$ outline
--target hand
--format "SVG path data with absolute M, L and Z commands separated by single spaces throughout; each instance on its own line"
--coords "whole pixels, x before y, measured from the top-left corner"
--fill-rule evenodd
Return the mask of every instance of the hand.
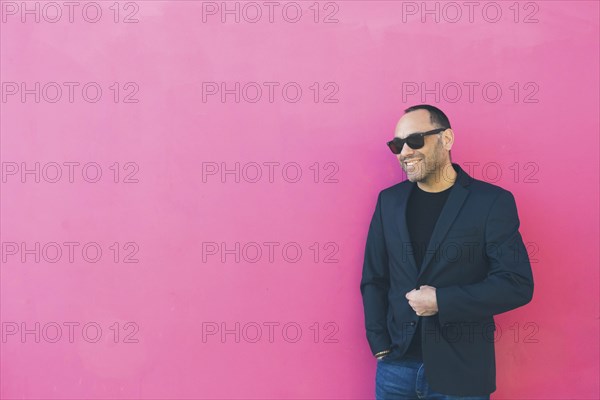
M 411 306 L 418 316 L 431 316 L 437 314 L 438 310 L 436 292 L 436 288 L 428 285 L 421 285 L 419 290 L 415 289 L 405 294 L 405 296 Z

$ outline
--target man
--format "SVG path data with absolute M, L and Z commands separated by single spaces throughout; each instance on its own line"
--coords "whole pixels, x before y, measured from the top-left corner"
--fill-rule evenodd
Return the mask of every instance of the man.
M 417 105 L 407 109 L 395 128 L 395 139 L 387 144 L 397 157 L 408 179 L 380 192 L 369 228 L 360 287 L 364 305 L 366 334 L 371 351 L 377 359 L 376 386 L 376 399 L 489 399 L 489 394 L 496 390 L 494 335 L 495 326 L 493 316 L 527 304 L 532 299 L 534 286 L 530 262 L 519 231 L 519 220 L 513 195 L 505 189 L 470 177 L 458 164 L 451 162 L 451 149 L 455 140 L 448 117 L 438 108 L 428 105 Z

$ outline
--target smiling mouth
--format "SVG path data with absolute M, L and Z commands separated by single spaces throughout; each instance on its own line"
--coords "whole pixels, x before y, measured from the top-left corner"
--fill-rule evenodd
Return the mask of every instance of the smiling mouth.
M 422 160 L 418 159 L 412 159 L 414 160 L 405 161 L 403 162 L 406 167 L 410 167 L 415 165 Z

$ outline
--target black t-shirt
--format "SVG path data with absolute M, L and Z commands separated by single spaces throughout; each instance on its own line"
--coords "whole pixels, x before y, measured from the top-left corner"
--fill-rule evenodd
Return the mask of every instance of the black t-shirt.
M 406 220 L 417 268 L 421 269 L 424 256 L 436 223 L 452 187 L 440 192 L 433 193 L 424 191 L 415 185 L 408 200 L 406 212 Z M 409 347 L 402 359 L 410 359 L 422 361 L 421 340 L 421 317 L 419 317 L 415 334 Z

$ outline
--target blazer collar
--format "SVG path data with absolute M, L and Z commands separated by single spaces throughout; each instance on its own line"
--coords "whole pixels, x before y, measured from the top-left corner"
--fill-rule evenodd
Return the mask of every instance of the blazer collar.
M 457 163 L 451 163 L 457 173 L 457 177 L 452 187 L 434 228 L 423 261 L 421 268 L 417 268 L 411 241 L 406 222 L 406 211 L 408 198 L 417 183 L 407 181 L 408 185 L 400 185 L 400 192 L 395 209 L 396 221 L 400 230 L 400 238 L 403 244 L 402 249 L 409 249 L 407 256 L 402 258 L 408 261 L 408 268 L 412 268 L 415 273 L 419 270 L 417 280 L 430 265 L 434 255 L 434 249 L 437 249 L 442 241 L 461 208 L 469 192 L 468 187 L 473 179 Z

